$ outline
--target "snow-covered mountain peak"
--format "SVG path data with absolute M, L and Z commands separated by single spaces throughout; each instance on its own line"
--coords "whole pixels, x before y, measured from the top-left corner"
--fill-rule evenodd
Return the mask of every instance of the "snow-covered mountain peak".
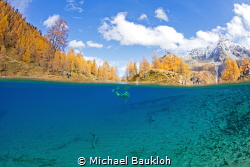
M 241 59 L 248 58 L 250 57 L 250 50 L 238 44 L 237 44 L 230 40 L 226 38 L 220 38 L 217 43 L 215 43 L 209 46 L 206 47 L 208 48 L 200 49 L 193 49 L 188 55 L 184 57 L 184 60 L 188 63 L 193 63 L 198 62 L 193 60 L 200 60 L 207 63 L 221 63 L 225 60 L 226 56 L 233 60 L 237 60 Z

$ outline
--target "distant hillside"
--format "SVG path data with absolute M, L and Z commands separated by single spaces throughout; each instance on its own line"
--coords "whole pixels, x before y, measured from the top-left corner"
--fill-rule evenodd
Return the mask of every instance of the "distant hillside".
M 146 83 L 159 83 L 170 84 L 175 85 L 184 83 L 188 84 L 192 83 L 189 80 L 182 75 L 174 72 L 165 70 L 157 69 L 153 69 L 145 73 L 145 75 L 143 77 L 138 75 L 135 75 L 131 81 Z
M 97 80 L 119 80 L 116 69 L 110 66 L 108 62 L 104 61 L 102 66 L 98 67 L 95 60 L 91 61 L 87 61 L 84 57 L 82 53 L 76 54 L 72 48 L 66 53 L 62 51 L 67 43 L 66 37 L 68 37 L 67 33 L 69 30 L 65 19 L 61 18 L 49 29 L 47 34 L 43 36 L 41 32 L 31 24 L 26 22 L 26 20 L 19 11 L 11 6 L 8 1 L 0 0 L 0 76 L 7 77 L 21 77 L 34 78 L 59 79 L 63 79 L 64 74 L 68 76 L 68 79 L 76 78 L 80 80 L 90 79 Z
M 220 38 L 217 43 L 215 43 L 203 49 L 193 49 L 187 56 L 183 57 L 183 60 L 188 64 L 189 64 L 191 70 L 196 72 L 203 71 L 209 71 L 215 75 L 218 78 L 222 77 L 224 71 L 226 67 L 226 57 L 233 61 L 236 61 L 241 74 L 239 77 L 241 76 L 245 77 L 248 73 L 247 70 L 249 65 L 244 64 L 244 60 L 248 59 L 249 61 L 250 59 L 250 49 L 233 42 L 231 40 L 224 38 Z
M 152 57 L 152 63 L 148 62 L 147 58 L 144 55 L 139 64 L 139 65 L 135 62 L 132 61 L 128 62 L 124 78 L 125 81 L 132 81 L 156 83 L 161 82 L 159 83 L 175 84 L 183 82 L 180 80 L 187 81 L 188 81 L 190 72 L 188 65 L 179 57 L 173 54 L 167 55 L 163 57 L 158 58 L 158 57 L 155 51 Z
M 216 75 L 213 73 L 209 71 L 192 71 L 191 74 L 192 78 L 199 78 L 200 85 L 201 84 L 215 84 L 216 82 Z M 195 81 L 192 83 L 197 84 Z
M 208 84 L 215 84 L 216 82 L 216 76 L 212 73 L 210 71 L 206 71 L 194 72 L 192 71 L 189 78 L 186 77 L 181 74 L 170 71 L 157 69 L 153 69 L 155 70 L 151 70 L 146 73 L 145 77 L 141 77 L 138 75 L 135 76 L 131 81 L 135 82 L 148 83 L 158 83 L 174 85 L 189 85 Z
M 250 49 L 247 48 L 235 43 L 228 39 L 224 38 L 220 38 L 218 42 L 203 49 L 193 49 L 187 56 L 183 57 L 183 60 L 188 64 L 189 64 L 191 70 L 196 71 L 202 71 L 207 70 L 216 73 L 216 70 L 219 78 L 222 74 L 222 72 L 225 68 L 225 58 L 228 57 L 233 61 L 237 61 L 239 67 L 243 64 L 243 60 L 246 59 L 250 59 Z
M 5 1 L 0 1 L 0 10 L 1 8 L 0 17 L 0 70 L 4 70 L 8 69 L 9 62 L 14 61 L 21 61 L 25 63 L 29 63 L 32 62 L 39 66 L 47 68 L 50 60 L 53 58 L 53 46 L 41 33 L 37 28 L 30 24 L 26 22 L 26 19 L 22 17 L 22 14 L 20 13 L 12 7 L 11 7 L 9 3 Z
M 213 84 L 219 82 L 230 82 L 232 75 L 235 81 L 245 81 L 250 80 L 249 74 L 250 72 L 250 64 L 248 60 L 250 60 L 250 49 L 247 48 L 233 42 L 228 39 L 224 38 L 219 38 L 218 42 L 203 49 L 193 49 L 188 55 L 183 57 L 182 59 L 188 66 L 190 70 L 190 79 L 194 83 Z M 166 52 L 161 56 L 161 60 L 163 60 L 174 55 L 170 52 Z M 232 64 L 226 64 L 226 58 L 229 58 Z M 227 67 L 227 74 L 224 72 Z M 234 63 L 237 65 L 234 67 Z M 232 69 L 236 67 L 238 69 Z M 229 79 L 229 81 L 226 80 Z
M 232 60 L 236 61 L 241 60 L 246 58 L 250 58 L 250 49 L 248 49 L 240 45 L 235 43 L 228 39 L 224 38 L 220 38 L 220 40 L 216 43 L 207 47 L 208 48 L 200 49 L 193 49 L 188 55 L 184 57 L 186 63 L 195 65 L 201 63 L 201 62 L 206 63 L 212 63 L 219 64 L 223 63 L 226 57 L 228 57 Z

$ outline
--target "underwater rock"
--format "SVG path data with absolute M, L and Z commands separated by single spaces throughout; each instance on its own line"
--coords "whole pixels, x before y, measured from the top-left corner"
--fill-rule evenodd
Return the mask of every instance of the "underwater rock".
M 149 124 L 153 123 L 155 121 L 155 117 L 154 114 L 150 114 L 149 120 Z

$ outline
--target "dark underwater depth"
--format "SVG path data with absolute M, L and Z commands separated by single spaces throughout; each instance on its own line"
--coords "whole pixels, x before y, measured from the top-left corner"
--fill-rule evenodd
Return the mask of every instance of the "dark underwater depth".
M 127 156 L 129 160 L 128 164 L 120 166 L 170 166 L 169 164 L 132 165 L 131 156 L 144 160 L 158 157 L 164 159 L 168 157 L 171 161 L 171 166 L 179 167 L 218 167 L 222 166 L 243 167 L 250 167 L 250 84 L 240 84 L 194 87 L 171 87 L 152 85 L 102 84 L 59 83 L 53 82 L 21 80 L 0 80 L 0 167 L 78 167 L 78 157 L 85 157 L 87 161 L 85 166 L 97 166 L 96 164 L 90 165 L 90 157 L 106 158 L 123 159 Z M 129 99 L 119 97 L 111 90 L 115 88 L 120 95 L 127 91 L 130 95 Z M 119 166 L 114 164 L 112 166 Z

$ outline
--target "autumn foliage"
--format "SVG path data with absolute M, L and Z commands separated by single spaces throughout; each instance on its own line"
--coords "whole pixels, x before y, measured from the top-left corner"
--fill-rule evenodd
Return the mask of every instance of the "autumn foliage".
M 235 81 L 237 80 L 240 74 L 240 70 L 236 61 L 232 61 L 229 57 L 226 57 L 225 62 L 226 68 L 224 69 L 222 77 L 221 76 L 222 81 L 230 82 Z
M 248 72 L 250 68 L 250 63 L 248 59 L 244 59 L 243 62 L 243 63 L 240 67 L 240 71 L 242 75 L 248 74 Z
M 8 61 L 23 61 L 27 63 L 32 62 L 36 63 L 38 65 L 45 67 L 48 65 L 48 61 L 50 56 L 52 56 L 53 52 L 51 52 L 52 44 L 48 41 L 46 37 L 42 36 L 40 31 L 35 27 L 31 24 L 27 23 L 25 18 L 22 18 L 22 15 L 5 1 L 0 1 L 0 59 L 0 67 L 7 67 Z
M 46 35 L 46 37 L 54 47 L 57 50 L 64 50 L 67 44 L 67 41 L 69 29 L 67 25 L 66 20 L 64 18 L 60 18 L 60 19 L 56 21 L 54 25 L 52 25 L 50 29 L 48 31 Z
M 91 61 L 85 59 L 82 53 L 76 54 L 74 49 L 71 49 L 66 53 L 63 51 L 67 44 L 67 40 L 69 28 L 66 24 L 66 19 L 61 18 L 48 30 L 47 34 L 43 36 L 41 32 L 37 28 L 30 24 L 26 22 L 26 20 L 19 11 L 10 6 L 9 2 L 7 1 L 0 0 L 0 70 L 8 70 L 8 64 L 12 62 L 29 63 L 34 64 L 34 67 L 41 67 L 48 70 L 59 71 L 63 71 L 74 72 L 79 75 L 84 75 L 93 78 L 103 80 L 118 80 L 117 71 L 114 67 L 109 66 L 108 62 L 104 61 L 104 63 L 98 67 L 95 59 Z
M 186 76 L 190 73 L 189 66 L 185 63 L 184 62 L 180 57 L 177 57 L 177 56 L 173 54 L 174 55 L 163 57 L 165 58 L 155 59 L 153 63 L 155 64 L 156 69 L 161 69 L 169 71 L 171 71 L 182 74 Z
M 95 79 L 104 80 L 119 80 L 118 76 L 117 75 L 117 71 L 114 67 L 110 67 L 110 66 L 107 61 L 104 61 L 102 65 L 98 67 L 96 63 L 96 61 L 94 58 L 92 61 L 88 60 L 85 59 L 81 52 L 77 54 L 76 54 L 74 49 L 72 48 L 68 51 L 67 55 L 65 52 L 61 52 L 60 50 L 56 50 L 54 58 L 51 65 L 51 68 L 56 70 L 74 72 L 78 74 L 82 74 L 88 77 L 94 77 Z
M 127 65 L 126 72 L 126 76 L 127 80 L 131 80 L 134 76 L 138 74 L 138 77 L 144 78 L 147 77 L 148 74 L 150 70 L 161 70 L 170 71 L 181 74 L 185 77 L 188 78 L 190 73 L 189 67 L 181 58 L 176 56 L 176 55 L 167 56 L 163 58 L 158 58 L 158 57 L 155 51 L 152 57 L 152 63 L 149 63 L 146 57 L 144 55 L 139 64 L 139 70 L 137 73 L 137 67 L 135 62 L 130 61 Z
M 137 75 L 137 69 L 138 71 L 136 63 L 132 61 L 129 61 L 127 64 L 126 71 L 125 75 L 127 80 L 129 81 L 133 79 L 133 77 Z

